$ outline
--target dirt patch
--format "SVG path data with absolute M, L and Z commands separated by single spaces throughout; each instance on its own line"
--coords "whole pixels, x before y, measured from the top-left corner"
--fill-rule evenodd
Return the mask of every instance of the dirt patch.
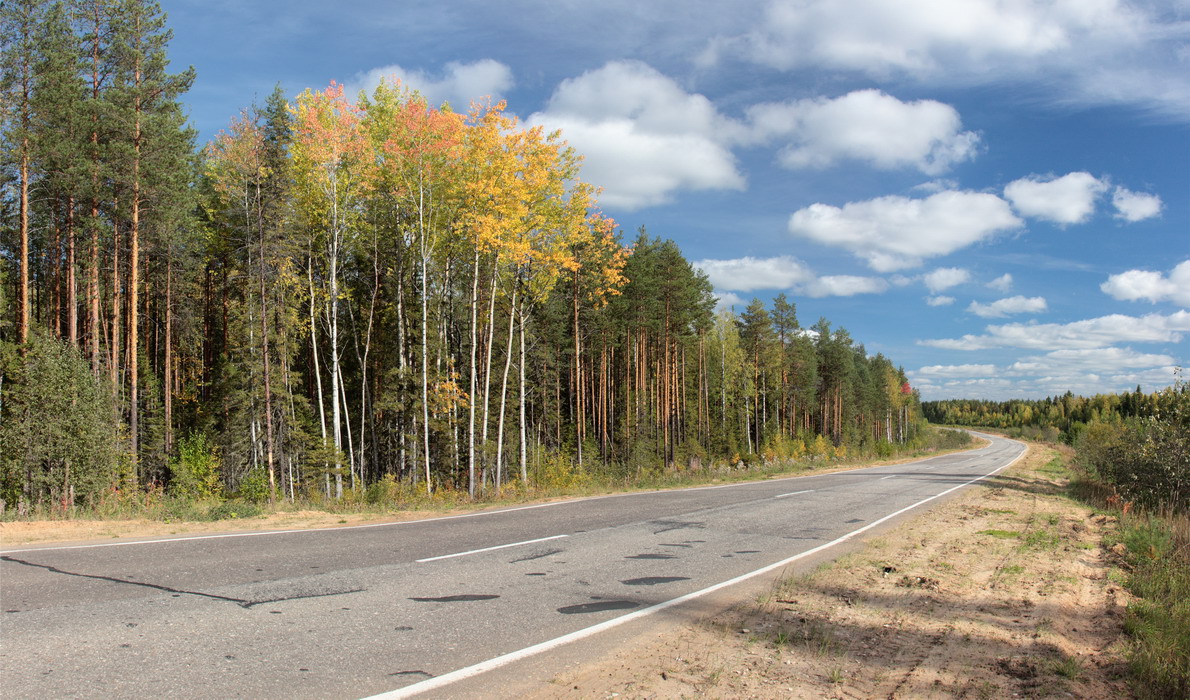
M 288 511 L 246 518 L 201 522 L 168 522 L 149 520 L 52 520 L 0 522 L 0 546 L 77 542 L 128 537 L 148 537 L 228 532 L 323 528 L 410 520 L 449 514 L 437 512 L 405 512 L 397 514 L 339 514 L 316 511 Z
M 769 593 L 684 628 L 674 629 L 557 678 L 533 697 L 712 698 L 894 698 L 1127 697 L 1121 628 L 1126 595 L 1111 579 L 1100 540 L 1110 521 L 1065 498 L 1051 463 L 1054 450 L 1033 446 L 1028 457 L 1005 473 L 882 535 L 868 540 L 862 549 L 811 574 L 779 581 Z

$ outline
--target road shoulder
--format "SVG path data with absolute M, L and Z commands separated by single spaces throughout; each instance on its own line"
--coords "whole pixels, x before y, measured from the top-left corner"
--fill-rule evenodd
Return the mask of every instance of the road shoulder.
M 692 697 L 822 698 L 827 697 L 982 698 L 1020 696 L 1128 697 L 1122 653 L 1124 593 L 1109 572 L 1108 556 L 1099 545 L 1112 520 L 1064 497 L 1056 450 L 1031 444 L 1030 454 L 1007 471 L 892 529 L 866 540 L 861 548 L 808 574 L 783 579 L 761 594 L 687 625 L 668 627 L 577 668 L 556 675 L 534 697 Z

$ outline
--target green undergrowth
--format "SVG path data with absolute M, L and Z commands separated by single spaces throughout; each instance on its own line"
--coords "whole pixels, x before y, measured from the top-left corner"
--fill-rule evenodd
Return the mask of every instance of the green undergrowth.
M 201 522 L 248 519 L 269 514 L 312 510 L 340 514 L 373 514 L 381 516 L 404 512 L 435 512 L 518 504 L 546 499 L 602 495 L 612 493 L 678 488 L 795 476 L 843 468 L 859 468 L 881 457 L 908 459 L 965 449 L 975 444 L 968 434 L 950 430 L 932 430 L 920 445 L 889 455 L 849 455 L 841 448 L 830 455 L 759 458 L 752 456 L 694 468 L 680 468 L 607 466 L 592 460 L 589 468 L 577 467 L 565 454 L 539 454 L 530 469 L 528 484 L 513 474 L 497 491 L 489 480 L 472 500 L 465 489 L 440 485 L 428 494 L 424 484 L 387 475 L 363 488 L 352 489 L 345 483 L 342 498 L 326 497 L 323 484 L 310 484 L 305 491 L 269 504 L 263 473 L 244 479 L 238 492 L 222 498 L 208 486 L 202 467 L 193 467 L 195 487 L 179 492 L 152 487 L 143 490 L 110 488 L 102 493 L 91 508 L 35 507 L 27 517 L 19 519 L 13 508 L 2 514 L 3 520 L 121 520 L 144 519 L 166 522 Z
M 1121 516 L 1118 537 L 1124 546 L 1123 563 L 1126 573 L 1125 586 L 1136 597 L 1128 607 L 1125 628 L 1132 638 L 1130 665 L 1138 696 L 1144 698 L 1190 697 L 1190 517 L 1184 514 L 1155 516 L 1130 514 Z
M 1131 685 L 1138 699 L 1190 698 L 1190 513 L 1172 506 L 1185 500 L 1175 488 L 1169 492 L 1173 498 L 1144 507 L 1143 498 L 1130 499 L 1144 490 L 1131 484 L 1130 470 L 1115 474 L 1118 483 L 1108 483 L 1103 474 L 1113 468 L 1118 473 L 1128 465 L 1103 464 L 1089 469 L 1085 444 L 1073 455 L 1061 449 L 1052 460 L 1033 470 L 1039 475 L 1065 484 L 1066 496 L 1115 518 L 1117 523 L 1105 536 L 1101 545 L 1118 556 L 1116 567 L 1108 578 L 1126 588 L 1134 598 L 1128 607 L 1124 627 L 1129 637 L 1128 657 Z M 1048 550 L 1061 542 L 1058 534 L 1049 527 L 1057 524 L 1044 515 L 1033 518 L 1033 528 L 1026 534 L 1003 530 L 985 530 L 980 534 L 1003 539 L 1021 538 L 1021 546 Z M 1167 462 L 1179 455 L 1184 459 L 1184 451 L 1169 450 Z
M 1103 540 L 1104 547 L 1118 555 L 1117 565 L 1124 573 L 1108 577 L 1126 588 L 1135 597 L 1128 605 L 1124 627 L 1130 638 L 1128 654 L 1131 682 L 1137 697 L 1145 699 L 1190 698 L 1190 514 L 1162 508 L 1147 512 L 1121 500 L 1116 489 L 1084 474 L 1071 483 L 1071 494 L 1079 500 L 1118 518 L 1116 526 Z

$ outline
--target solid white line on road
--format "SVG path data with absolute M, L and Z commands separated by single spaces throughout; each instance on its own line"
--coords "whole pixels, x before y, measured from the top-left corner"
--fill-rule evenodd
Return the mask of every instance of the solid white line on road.
M 568 537 L 568 535 L 563 534 L 543 538 L 500 545 L 462 552 L 415 560 L 416 563 L 424 563 L 474 554 L 531 544 Z
M 877 480 L 885 480 L 895 478 L 896 475 L 888 475 Z
M 777 495 L 772 498 L 778 499 L 807 493 L 813 493 L 814 490 L 803 490 L 794 492 Z
M 397 689 L 372 696 L 364 700 L 398 700 L 410 697 L 442 687 L 591 636 L 607 630 L 711 593 L 780 568 L 846 541 L 891 519 L 924 504 L 991 476 L 1015 463 L 1024 455 L 1023 451 L 1009 462 L 986 474 L 953 487 L 889 514 L 832 541 L 766 566 L 700 590 L 549 640 L 435 677 Z

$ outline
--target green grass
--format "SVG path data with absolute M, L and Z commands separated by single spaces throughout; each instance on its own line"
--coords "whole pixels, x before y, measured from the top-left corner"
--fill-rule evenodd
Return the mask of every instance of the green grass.
M 1048 665 L 1051 672 L 1057 675 L 1070 680 L 1076 680 L 1083 674 L 1083 667 L 1081 661 L 1075 657 L 1061 655 L 1057 658 L 1050 659 Z
M 1021 533 L 1017 531 L 998 529 L 988 529 L 977 532 L 977 534 L 986 535 L 1001 539 L 1015 539 L 1020 537 Z
M 1190 516 L 1170 514 L 1160 517 L 1133 514 L 1121 516 L 1117 531 L 1102 538 L 1104 547 L 1109 549 L 1120 542 L 1125 546 L 1122 568 L 1113 568 L 1108 571 L 1108 579 L 1127 588 L 1136 598 L 1128 607 L 1124 628 L 1131 638 L 1128 653 L 1131 682 L 1137 697 L 1144 699 L 1190 698 Z
M 525 503 L 545 498 L 574 497 L 730 483 L 807 474 L 826 469 L 859 468 L 887 458 L 912 458 L 971 448 L 973 441 L 966 432 L 932 429 L 915 442 L 881 453 L 850 451 L 844 457 L 759 460 L 755 457 L 737 464 L 718 459 L 698 469 L 686 469 L 616 465 L 588 470 L 577 469 L 548 455 L 531 469 L 530 485 L 513 479 L 498 492 L 490 486 L 471 501 L 466 489 L 440 483 L 431 495 L 426 493 L 425 485 L 388 478 L 356 490 L 345 490 L 342 499 L 325 497 L 318 482 L 299 489 L 294 503 L 282 497 L 274 504 L 267 503 L 267 491 L 253 494 L 237 493 L 226 499 L 213 496 L 204 500 L 174 495 L 159 487 L 111 489 L 100 494 L 95 502 L 63 510 L 39 504 L 22 516 L 15 507 L 0 512 L 0 522 L 23 520 L 118 520 L 145 519 L 169 523 L 237 519 L 267 514 L 311 510 L 335 514 L 365 514 L 388 515 L 401 511 L 434 512 Z
M 1124 513 L 1112 501 L 1118 502 L 1117 489 L 1080 470 L 1072 474 L 1067 467 L 1067 458 L 1058 456 L 1036 471 L 1043 474 L 1070 475 L 1068 492 L 1071 497 L 1090 506 L 1100 513 L 1111 513 L 1119 518 L 1118 527 L 1106 533 L 1100 545 L 1109 550 L 1119 543 L 1124 545 L 1123 563 L 1107 571 L 1108 580 L 1125 587 L 1137 598 L 1129 604 L 1124 627 L 1131 638 L 1128 653 L 1132 690 L 1141 699 L 1190 698 L 1190 514 L 1165 512 L 1158 517 L 1150 514 Z M 1071 680 L 1077 679 L 1084 669 L 1076 658 L 1060 657 L 1051 660 L 1049 671 Z M 1052 541 L 1047 528 L 1027 535 L 1022 546 L 1047 547 Z M 1052 519 L 1042 516 L 1051 525 L 1058 525 Z
M 1056 456 L 1044 465 L 1035 469 L 1036 473 L 1060 477 L 1069 475 L 1069 470 L 1066 465 L 1064 457 Z
M 1047 529 L 1037 529 L 1026 534 L 1022 543 L 1022 547 L 1034 549 L 1052 550 L 1057 548 L 1063 541 L 1062 536 L 1055 532 Z
M 1166 539 L 1159 535 L 1152 519 L 1135 527 L 1127 523 L 1123 524 L 1123 541 L 1128 547 L 1128 559 L 1133 569 L 1128 575 L 1128 589 L 1139 598 L 1129 605 L 1124 629 L 1133 637 L 1133 647 L 1128 659 L 1140 698 L 1190 698 L 1190 560 L 1185 551 L 1175 552 L 1168 549 Z

